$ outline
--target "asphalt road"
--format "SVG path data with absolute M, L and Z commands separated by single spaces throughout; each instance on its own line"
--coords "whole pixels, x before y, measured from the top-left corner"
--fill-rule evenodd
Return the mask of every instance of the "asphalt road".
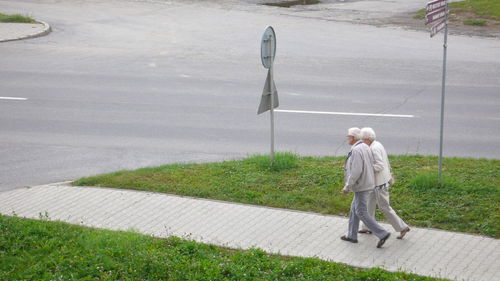
M 53 32 L 46 37 L 0 44 L 0 96 L 28 98 L 25 100 L 0 100 L 0 190 L 73 179 L 93 174 L 175 162 L 220 161 L 269 151 L 269 116 L 256 114 L 266 74 L 260 62 L 260 38 L 266 26 L 272 25 L 277 32 L 278 48 L 275 64 L 275 79 L 279 93 L 281 110 L 296 110 L 334 112 L 403 114 L 416 116 L 409 118 L 309 114 L 278 112 L 276 116 L 276 148 L 280 151 L 292 151 L 304 155 L 343 155 L 350 149 L 344 140 L 347 128 L 354 126 L 372 126 L 390 154 L 414 154 L 437 155 L 439 147 L 439 128 L 443 43 L 442 34 L 430 39 L 428 33 L 325 20 L 324 15 L 330 7 L 285 10 L 236 1 L 56 1 L 0 0 L 0 8 L 3 12 L 28 14 L 51 24 Z M 444 156 L 500 158 L 500 40 L 475 37 L 449 36 Z M 353 5 L 362 5 L 361 1 L 351 1 Z

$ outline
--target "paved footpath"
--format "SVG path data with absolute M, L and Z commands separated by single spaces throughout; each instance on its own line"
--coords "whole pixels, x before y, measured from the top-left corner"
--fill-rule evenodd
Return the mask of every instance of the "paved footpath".
M 398 235 L 394 233 L 381 250 L 376 248 L 377 238 L 372 235 L 359 235 L 359 244 L 344 242 L 338 238 L 347 231 L 347 219 L 343 217 L 217 201 L 146 192 L 90 187 L 74 187 L 61 183 L 12 190 L 0 193 L 0 213 L 4 214 L 37 219 L 46 215 L 52 220 L 58 220 L 91 227 L 119 230 L 134 230 L 159 237 L 178 236 L 202 242 L 234 248 L 243 248 L 258 247 L 268 252 L 294 256 L 314 257 L 348 264 L 359 267 L 381 267 L 391 271 L 404 271 L 429 276 L 461 280 L 500 280 L 500 244 L 498 239 L 474 235 L 413 227 L 403 240 L 394 239 Z M 388 224 L 382 224 L 387 230 L 392 229 Z
M 51 27 L 47 23 L 43 22 L 37 23 L 0 23 L 0 42 L 4 42 L 24 39 L 33 38 L 45 35 L 51 32 Z

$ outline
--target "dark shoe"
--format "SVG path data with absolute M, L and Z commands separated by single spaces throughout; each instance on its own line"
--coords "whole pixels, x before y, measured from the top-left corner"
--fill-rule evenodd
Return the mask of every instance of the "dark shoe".
M 402 231 L 401 231 L 399 236 L 397 236 L 397 239 L 403 239 L 403 237 L 411 230 L 409 229 L 411 228 L 407 227 Z
M 390 237 L 390 233 L 388 233 L 384 238 L 380 239 L 377 245 L 377 248 L 381 248 L 389 237 Z
M 343 236 L 341 236 L 341 240 L 346 241 L 353 243 L 358 243 L 358 240 L 356 239 L 352 239 L 348 237 L 345 235 Z
M 367 234 L 371 234 L 373 233 L 369 230 L 365 229 L 362 229 L 358 231 L 358 233 Z

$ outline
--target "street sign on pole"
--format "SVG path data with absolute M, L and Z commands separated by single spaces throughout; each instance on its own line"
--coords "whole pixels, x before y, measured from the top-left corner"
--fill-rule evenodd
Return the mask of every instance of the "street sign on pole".
M 262 94 L 261 101 L 259 105 L 258 112 L 256 113 L 260 114 L 265 112 L 271 109 L 271 95 L 273 98 L 273 103 L 274 107 L 272 108 L 275 108 L 279 106 L 279 101 L 278 99 L 276 86 L 274 82 L 271 78 L 271 74 L 269 70 L 268 71 L 268 72 Z
M 445 6 L 444 8 L 437 10 L 436 10 L 432 12 L 428 12 L 426 15 L 426 24 L 428 24 L 439 20 L 445 18 L 447 14 L 447 10 Z
M 276 87 L 274 81 L 273 72 L 273 68 L 274 60 L 276 52 L 276 36 L 274 30 L 271 26 L 268 26 L 265 31 L 262 37 L 261 44 L 261 58 L 263 66 L 268 69 L 268 73 L 263 91 L 260 106 L 259 104 L 258 115 L 268 110 L 270 111 L 271 143 L 271 149 L 270 160 L 272 164 L 274 161 L 274 108 L 279 105 Z
M 426 8 L 427 13 L 434 12 L 432 11 L 438 10 L 447 6 L 447 0 L 436 0 L 427 3 Z
M 447 24 L 448 16 L 448 4 L 447 0 L 435 0 L 427 3 L 426 10 L 427 10 L 426 17 L 426 24 L 433 22 L 438 21 L 435 25 L 431 27 L 430 32 L 431 39 L 435 35 L 440 31 L 444 29 L 443 60 L 442 86 L 441 105 L 440 133 L 439 155 L 438 168 L 438 182 L 440 186 L 442 183 L 442 166 L 443 144 L 444 120 L 445 87 L 446 73 L 447 45 L 447 40 L 448 28 Z
M 437 23 L 433 26 L 431 28 L 430 32 L 430 36 L 433 37 L 435 35 L 444 28 L 445 28 L 446 24 L 446 20 L 443 20 Z
M 267 27 L 262 37 L 261 44 L 261 58 L 263 66 L 268 69 L 271 68 L 275 55 L 276 51 L 276 36 L 274 30 L 270 25 L 269 27 Z

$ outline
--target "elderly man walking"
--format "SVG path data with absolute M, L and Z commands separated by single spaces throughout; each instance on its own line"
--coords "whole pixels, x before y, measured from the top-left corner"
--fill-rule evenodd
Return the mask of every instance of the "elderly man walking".
M 374 217 L 376 205 L 378 206 L 388 221 L 396 231 L 400 232 L 400 235 L 396 238 L 401 239 L 411 230 L 408 226 L 395 212 L 390 205 L 389 200 L 389 187 L 392 182 L 392 178 L 390 165 L 386 151 L 384 147 L 380 142 L 376 141 L 376 135 L 373 129 L 368 127 L 361 129 L 361 137 L 363 142 L 369 146 L 373 154 L 373 166 L 375 178 L 375 189 L 368 201 L 368 211 L 371 217 Z M 371 233 L 369 225 L 363 224 L 359 233 Z
M 369 146 L 364 143 L 360 140 L 360 136 L 361 132 L 359 128 L 350 128 L 347 135 L 348 143 L 352 146 L 346 160 L 344 168 L 345 172 L 345 185 L 342 192 L 347 195 L 350 191 L 354 193 L 354 198 L 352 202 L 349 219 L 348 234 L 341 237 L 342 240 L 354 243 L 358 242 L 357 237 L 360 220 L 380 239 L 376 248 L 380 248 L 391 235 L 377 223 L 373 217 L 368 214 L 367 206 L 368 200 L 373 192 L 375 186 L 373 164 L 373 156 Z

